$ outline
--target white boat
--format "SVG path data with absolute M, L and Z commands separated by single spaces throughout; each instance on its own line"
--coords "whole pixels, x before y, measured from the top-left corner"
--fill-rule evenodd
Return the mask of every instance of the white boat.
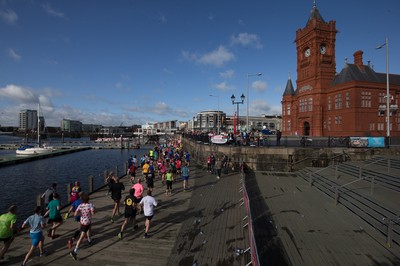
M 45 154 L 50 153 L 54 151 L 53 147 L 49 147 L 45 145 L 39 145 L 41 144 L 40 139 L 40 118 L 39 120 L 40 114 L 40 103 L 38 106 L 38 110 L 37 121 L 38 119 L 37 130 L 38 134 L 37 139 L 38 145 L 36 146 L 27 145 L 23 145 L 19 148 L 16 150 L 16 154 L 19 155 L 34 155 Z

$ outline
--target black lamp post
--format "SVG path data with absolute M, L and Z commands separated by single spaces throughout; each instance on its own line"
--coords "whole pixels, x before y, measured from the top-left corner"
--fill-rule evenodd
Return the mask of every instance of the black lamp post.
M 245 99 L 245 97 L 243 93 L 242 92 L 241 98 L 240 96 L 241 101 L 235 102 L 235 97 L 232 93 L 231 100 L 233 105 L 236 104 L 237 106 L 237 116 L 236 127 L 238 131 L 239 129 L 239 117 L 240 119 L 239 112 L 239 104 L 243 104 Z

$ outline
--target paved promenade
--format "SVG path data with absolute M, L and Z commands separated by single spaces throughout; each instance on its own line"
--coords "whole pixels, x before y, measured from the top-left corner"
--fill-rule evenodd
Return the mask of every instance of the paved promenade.
M 313 187 L 310 187 L 308 182 L 292 173 L 257 172 L 249 175 L 249 189 L 253 191 L 261 204 L 255 203 L 258 208 L 259 216 L 254 220 L 259 229 L 257 236 L 262 265 L 283 265 L 288 264 L 299 265 L 400 265 L 400 251 L 397 245 L 389 249 L 384 242 L 377 241 L 366 229 L 368 225 L 341 205 L 335 205 L 334 201 Z M 400 193 L 395 197 L 390 196 L 384 188 L 375 189 L 375 198 L 389 198 L 398 204 L 400 200 Z M 286 250 L 286 254 L 280 254 L 282 247 Z M 359 189 L 369 189 L 369 187 L 360 187 Z M 272 254 L 271 250 L 277 251 Z
M 250 260 L 248 254 L 238 255 L 234 254 L 236 249 L 246 249 L 248 245 L 247 230 L 242 229 L 242 219 L 245 215 L 245 210 L 243 206 L 239 206 L 242 195 L 239 191 L 239 174 L 224 175 L 220 180 L 202 169 L 191 165 L 190 192 L 182 192 L 182 181 L 173 183 L 174 192 L 172 196 L 166 197 L 160 180 L 156 180 L 153 194 L 160 205 L 155 209 L 155 215 L 152 221 L 149 239 L 144 239 L 144 218 L 142 214 L 137 217 L 139 229 L 133 232 L 131 226 L 125 229 L 123 240 L 119 240 L 117 236 L 123 221 L 123 207 L 121 207 L 121 215 L 114 224 L 110 222 L 113 202 L 106 194 L 105 188 L 89 196 L 97 209 L 93 221 L 93 234 L 94 244 L 90 247 L 85 240 L 79 249 L 77 262 L 70 257 L 66 242 L 72 235 L 77 225 L 73 218 L 69 218 L 56 232 L 61 236 L 51 241 L 46 235 L 45 248 L 49 254 L 45 257 L 38 257 L 38 250 L 27 265 L 172 265 L 192 266 L 196 262 L 200 265 L 246 265 Z M 6 260 L 0 261 L 0 265 L 20 265 L 31 244 L 29 236 L 29 230 L 25 229 L 15 239 L 6 255 Z M 122 180 L 126 188 L 123 198 L 127 195 L 131 183 L 127 177 Z

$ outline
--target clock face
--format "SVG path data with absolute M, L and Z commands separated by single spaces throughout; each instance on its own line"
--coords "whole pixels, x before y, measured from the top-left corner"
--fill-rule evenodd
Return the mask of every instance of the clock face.
M 305 57 L 309 57 L 311 53 L 310 47 L 309 49 L 308 47 L 305 51 Z
M 320 50 L 321 54 L 325 54 L 326 52 L 326 47 L 322 45 L 321 47 L 320 45 Z

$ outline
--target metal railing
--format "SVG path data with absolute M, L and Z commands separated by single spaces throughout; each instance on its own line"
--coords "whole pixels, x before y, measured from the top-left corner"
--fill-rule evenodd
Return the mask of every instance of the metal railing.
M 246 174 L 244 170 L 244 164 L 242 163 L 240 170 L 241 177 L 240 181 L 242 185 L 239 191 L 243 193 L 243 198 L 240 200 L 244 200 L 243 201 L 241 205 L 245 205 L 247 216 L 242 219 L 244 220 L 248 219 L 248 221 L 243 227 L 243 228 L 247 227 L 248 229 L 249 239 L 249 243 L 250 247 L 249 247 L 243 252 L 245 253 L 250 252 L 251 260 L 250 262 L 245 265 L 247 266 L 251 265 L 255 266 L 259 266 L 260 264 L 259 256 L 254 233 L 253 226 L 253 220 L 251 212 L 251 206 L 245 183 L 245 178 Z

